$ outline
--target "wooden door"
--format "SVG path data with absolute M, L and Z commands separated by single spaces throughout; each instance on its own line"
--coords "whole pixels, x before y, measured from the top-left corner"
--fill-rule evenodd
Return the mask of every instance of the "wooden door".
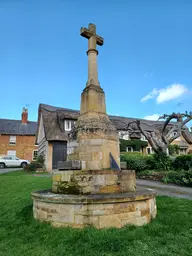
M 59 161 L 66 161 L 67 159 L 67 142 L 63 141 L 55 141 L 54 143 L 53 141 L 53 145 L 52 162 L 52 167 L 53 169 L 57 169 L 57 165 Z

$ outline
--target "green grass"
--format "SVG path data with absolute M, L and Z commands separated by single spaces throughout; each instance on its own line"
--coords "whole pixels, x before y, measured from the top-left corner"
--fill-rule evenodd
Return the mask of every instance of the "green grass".
M 136 255 L 140 256 L 144 255 L 148 256 L 157 255 L 167 256 L 180 255 L 192 255 L 192 201 L 162 197 L 157 197 L 158 216 L 152 223 L 143 227 L 125 227 L 121 229 L 97 230 L 93 228 L 87 228 L 82 230 L 67 228 L 53 228 L 48 224 L 44 224 L 34 220 L 32 214 L 32 201 L 29 194 L 34 190 L 49 188 L 51 185 L 51 178 L 43 177 L 36 177 L 19 171 L 0 175 L 0 256 L 53 256 L 68 256 L 73 255 L 78 256 L 82 255 L 97 256 L 112 256 L 110 255 L 121 256 Z

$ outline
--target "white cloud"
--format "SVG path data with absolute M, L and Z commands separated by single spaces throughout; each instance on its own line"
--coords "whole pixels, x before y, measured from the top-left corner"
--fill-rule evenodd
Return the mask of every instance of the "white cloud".
M 154 115 L 145 116 L 144 119 L 148 120 L 157 121 L 158 119 L 161 115 L 159 114 L 152 114 Z
M 141 99 L 141 102 L 144 102 L 150 99 L 155 98 L 156 94 L 157 96 L 159 92 L 156 88 L 154 89 L 148 94 Z
M 178 98 L 182 95 L 188 91 L 188 89 L 185 85 L 179 84 L 172 84 L 166 88 L 160 89 L 159 90 L 155 88 L 148 94 L 141 99 L 141 102 L 144 102 L 150 99 L 156 98 L 156 102 L 159 104 L 162 103 Z
M 158 104 L 161 103 L 174 99 L 175 99 L 179 97 L 185 93 L 186 93 L 188 89 L 183 85 L 181 84 L 172 84 L 172 85 L 166 88 L 161 90 L 157 98 L 156 99 L 156 100 Z

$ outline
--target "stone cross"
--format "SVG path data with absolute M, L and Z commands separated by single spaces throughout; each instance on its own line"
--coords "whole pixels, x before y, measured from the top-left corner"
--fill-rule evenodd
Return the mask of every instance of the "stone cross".
M 95 25 L 90 23 L 88 29 L 86 28 L 81 28 L 80 32 L 81 36 L 82 36 L 88 39 L 88 49 L 87 53 L 88 57 L 88 79 L 87 86 L 92 85 L 97 85 L 99 86 L 98 76 L 97 67 L 97 58 L 98 52 L 96 48 L 96 46 L 97 44 L 101 46 L 102 46 L 104 41 L 102 37 L 98 36 L 96 33 L 96 27 Z

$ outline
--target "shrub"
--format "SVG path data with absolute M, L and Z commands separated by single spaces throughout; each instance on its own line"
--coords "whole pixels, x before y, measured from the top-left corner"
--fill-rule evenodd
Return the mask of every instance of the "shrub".
M 154 169 L 161 170 L 169 170 L 171 168 L 172 164 L 172 158 L 168 156 L 166 155 L 168 154 L 161 152 L 157 152 L 159 153 L 155 153 L 152 155 L 152 159 L 151 161 L 154 167 Z
M 39 164 L 36 162 L 34 161 L 32 162 L 25 167 L 24 170 L 28 172 L 31 172 L 36 171 L 37 167 L 38 169 Z
M 170 183 L 192 187 L 192 170 L 188 170 L 190 171 L 185 171 L 177 172 L 173 171 L 168 173 L 163 179 L 163 182 Z
M 188 169 L 192 168 L 192 155 L 179 155 L 181 156 L 177 156 L 174 161 L 172 165 L 175 170 L 190 170 Z
M 168 148 L 169 150 L 169 154 L 172 156 L 180 154 L 179 153 L 179 146 L 175 144 L 173 145 L 170 144 Z
M 44 165 L 45 159 L 44 154 L 39 154 L 37 157 L 36 163 L 37 161 L 38 164 L 39 169 L 40 168 L 44 167 Z
M 43 168 L 44 166 L 44 160 L 45 162 L 44 156 L 45 155 L 41 154 L 37 156 L 37 160 L 35 161 L 33 161 L 24 168 L 25 171 L 32 172 L 37 170 L 37 168 Z
M 152 156 L 150 156 L 144 155 L 140 153 L 136 153 L 136 152 L 134 153 L 125 153 L 121 154 L 121 158 L 120 156 L 121 161 L 123 161 L 127 162 L 127 168 L 131 170 L 135 170 L 137 172 L 148 169 L 149 168 L 148 163 L 148 158 Z

